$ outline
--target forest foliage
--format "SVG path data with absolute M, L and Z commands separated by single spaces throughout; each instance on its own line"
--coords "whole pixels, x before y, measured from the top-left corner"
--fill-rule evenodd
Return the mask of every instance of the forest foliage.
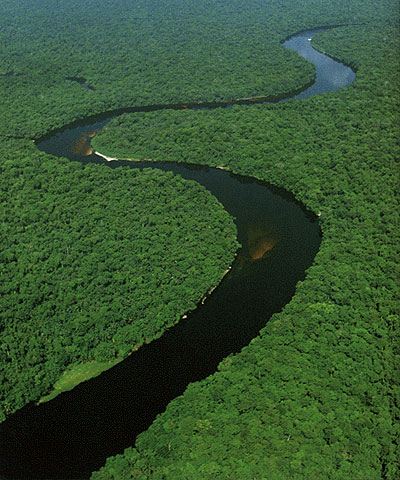
M 128 114 L 113 120 L 95 140 L 96 149 L 120 157 L 181 161 L 212 165 L 221 165 L 235 172 L 260 178 L 285 187 L 321 216 L 324 240 L 315 261 L 290 304 L 267 324 L 261 335 L 239 354 L 223 360 L 219 372 L 208 379 L 190 386 L 183 396 L 171 402 L 165 413 L 137 440 L 136 447 L 110 461 L 93 479 L 200 479 L 231 478 L 314 479 L 395 479 L 399 476 L 396 445 L 399 389 L 396 385 L 398 306 L 395 295 L 398 273 L 398 171 L 396 167 L 399 101 L 398 30 L 390 28 L 337 28 L 316 36 L 313 44 L 357 68 L 356 84 L 340 92 L 282 104 L 199 111 L 170 111 Z
M 127 356 L 131 351 L 161 335 L 165 329 L 178 321 L 185 312 L 194 308 L 206 291 L 217 283 L 232 261 L 237 247 L 235 225 L 218 201 L 198 184 L 158 170 L 109 169 L 98 165 L 83 166 L 77 163 L 59 161 L 55 162 L 22 141 L 8 141 L 8 149 L 2 151 L 0 195 L 1 203 L 1 251 L 0 382 L 0 417 L 7 415 L 31 400 L 37 400 L 48 392 L 64 371 L 73 365 L 91 362 L 114 362 Z
M 222 1 L 161 0 L 66 1 L 9 0 L 0 4 L 0 165 L 2 267 L 1 418 L 49 391 L 66 367 L 92 359 L 105 360 L 125 355 L 136 345 L 162 333 L 167 325 L 175 322 L 221 275 L 235 251 L 234 228 L 219 204 L 198 186 L 165 173 L 84 166 L 39 153 L 30 140 L 81 117 L 125 106 L 282 94 L 309 83 L 314 70 L 296 54 L 280 47 L 281 40 L 297 31 L 321 25 L 354 24 L 316 36 L 314 42 L 320 48 L 358 68 L 356 85 L 340 92 L 278 105 L 239 107 L 224 110 L 135 114 L 118 119 L 94 141 L 104 153 L 217 165 L 285 187 L 321 216 L 324 238 L 320 252 L 289 306 L 271 320 L 261 335 L 239 354 L 224 360 L 217 374 L 186 389 L 124 455 L 113 458 L 93 479 L 256 479 L 376 479 L 395 480 L 395 398 L 394 341 L 397 327 L 395 289 L 398 206 L 395 202 L 398 77 L 398 4 L 393 0 Z M 85 80 L 92 89 L 70 78 Z
M 246 97 L 253 95 L 281 95 L 296 89 L 313 79 L 313 68 L 295 53 L 281 48 L 280 41 L 299 30 L 323 24 L 361 23 L 393 19 L 395 15 L 393 0 L 374 2 L 337 0 L 333 8 L 327 0 L 309 0 L 305 3 L 288 0 L 250 1 L 234 0 L 228 1 L 158 0 L 117 0 L 100 2 L 93 0 L 36 1 L 24 0 L 10 0 L 0 4 L 0 112 L 2 116 L 0 134 L 18 137 L 36 137 L 86 115 L 126 106 Z M 94 90 L 69 79 L 74 77 L 87 82 Z

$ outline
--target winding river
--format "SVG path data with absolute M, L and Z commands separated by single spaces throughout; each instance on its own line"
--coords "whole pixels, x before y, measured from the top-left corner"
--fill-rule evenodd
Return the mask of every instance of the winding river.
M 312 263 L 322 240 L 317 218 L 296 201 L 291 194 L 260 182 L 215 168 L 164 162 L 151 162 L 107 161 L 90 150 L 90 134 L 99 130 L 121 112 L 146 111 L 170 108 L 222 108 L 237 103 L 264 103 L 306 98 L 318 94 L 335 91 L 352 83 L 356 75 L 351 69 L 314 50 L 310 40 L 318 29 L 299 33 L 286 41 L 284 46 L 293 50 L 316 66 L 315 82 L 307 88 L 289 97 L 274 100 L 262 98 L 211 103 L 138 107 L 115 111 L 68 126 L 37 143 L 38 148 L 46 152 L 84 162 L 98 162 L 115 169 L 121 166 L 133 168 L 151 167 L 173 172 L 204 185 L 235 219 L 242 248 L 229 273 L 207 299 L 177 325 L 164 333 L 162 337 L 141 348 L 115 367 L 44 404 L 30 404 L 17 412 L 0 425 L 0 474 L 9 479 L 84 479 L 104 464 L 106 458 L 134 444 L 136 436 L 148 428 L 158 414 L 164 411 L 170 401 L 183 393 L 188 384 L 204 378 L 216 371 L 220 361 L 228 355 L 239 351 L 259 333 L 273 313 L 280 311 L 294 294 L 296 283 L 304 278 L 306 270 Z

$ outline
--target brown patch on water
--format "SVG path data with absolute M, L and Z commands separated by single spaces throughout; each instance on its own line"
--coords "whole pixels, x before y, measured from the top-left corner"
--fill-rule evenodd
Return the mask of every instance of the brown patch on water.
M 251 263 L 256 262 L 262 259 L 269 252 L 274 248 L 277 242 L 277 239 L 273 237 L 271 233 L 267 228 L 257 225 L 249 225 L 247 232 L 247 240 L 244 251 L 241 256 L 240 263 L 243 265 L 250 262 Z
M 94 137 L 96 134 L 95 130 L 90 132 L 86 132 L 82 133 L 78 140 L 74 143 L 72 147 L 72 151 L 74 154 L 86 156 L 90 156 L 93 152 L 93 150 L 90 144 L 90 139 Z
M 277 242 L 277 241 L 265 227 L 257 225 L 250 225 L 247 232 L 247 248 L 249 257 L 253 261 L 257 261 L 263 258 L 265 255 L 267 253 L 273 249 Z

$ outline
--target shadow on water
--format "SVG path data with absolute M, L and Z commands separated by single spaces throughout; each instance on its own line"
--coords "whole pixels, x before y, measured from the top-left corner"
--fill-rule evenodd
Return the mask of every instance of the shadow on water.
M 229 273 L 207 299 L 177 325 L 164 333 L 162 337 L 141 348 L 113 368 L 44 404 L 29 404 L 0 424 L 0 473 L 10 479 L 83 479 L 104 464 L 106 458 L 134 444 L 136 436 L 148 428 L 159 413 L 163 412 L 170 401 L 183 393 L 188 384 L 206 377 L 216 371 L 219 362 L 228 355 L 239 351 L 255 337 L 273 313 L 280 311 L 294 294 L 296 283 L 304 278 L 306 270 L 312 263 L 321 241 L 320 229 L 316 217 L 307 211 L 286 192 L 251 179 L 213 168 L 165 162 L 146 162 L 136 163 L 125 161 L 108 162 L 92 153 L 89 138 L 112 118 L 103 117 L 81 123 L 58 132 L 38 143 L 40 150 L 80 161 L 102 163 L 112 168 L 123 166 L 134 168 L 151 167 L 173 172 L 204 185 L 235 219 L 242 248 Z M 347 71 L 347 67 L 315 51 L 309 43 L 314 31 L 308 31 L 291 38 L 285 44 L 315 64 L 317 69 L 316 83 L 297 97 L 302 98 L 326 91 L 334 91 L 355 79 Z

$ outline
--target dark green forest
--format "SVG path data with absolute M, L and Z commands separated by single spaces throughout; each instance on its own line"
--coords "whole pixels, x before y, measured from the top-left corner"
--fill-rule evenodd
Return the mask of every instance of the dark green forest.
M 219 166 L 284 187 L 320 216 L 323 238 L 321 249 L 291 302 L 267 324 L 259 336 L 239 354 L 224 359 L 215 375 L 190 386 L 125 453 L 109 460 L 93 479 L 175 480 L 180 479 L 314 479 L 397 480 L 398 476 L 398 375 L 396 279 L 398 275 L 398 212 L 397 191 L 399 51 L 398 5 L 396 1 L 327 0 L 167 1 L 44 1 L 11 0 L 0 5 L 0 182 L 1 202 L 0 419 L 45 395 L 68 367 L 90 361 L 116 361 L 178 321 L 222 276 L 237 248 L 234 224 L 218 202 L 199 185 L 156 170 L 107 169 L 98 164 L 86 166 L 39 152 L 32 140 L 81 117 L 132 105 L 283 95 L 311 82 L 314 69 L 293 52 L 283 49 L 279 42 L 297 31 L 321 25 L 350 25 L 317 35 L 312 44 L 358 69 L 356 83 L 345 90 L 301 101 L 206 111 L 168 111 L 125 115 L 114 120 L 92 143 L 103 153 L 129 158 L 147 158 Z
M 206 291 L 217 283 L 232 261 L 237 246 L 233 221 L 214 198 L 195 182 L 184 181 L 181 177 L 149 169 L 140 172 L 126 169 L 111 170 L 92 165 L 84 167 L 77 163 L 48 161 L 32 147 L 29 155 L 23 142 L 8 141 L 10 152 L 4 151 L 1 165 L 2 279 L 1 351 L 2 357 L 0 375 L 2 416 L 22 406 L 29 400 L 37 399 L 47 392 L 68 366 L 95 360 L 99 362 L 122 359 L 133 350 L 159 336 L 169 326 L 177 322 L 184 313 L 194 308 Z
M 395 296 L 398 273 L 398 204 L 395 200 L 398 178 L 395 161 L 398 156 L 398 31 L 390 28 L 338 28 L 318 36 L 313 40 L 317 47 L 353 65 L 357 70 L 357 84 L 342 92 L 278 105 L 243 107 L 206 111 L 164 112 L 128 114 L 113 120 L 94 141 L 95 149 L 121 158 L 147 158 L 191 162 L 225 167 L 235 172 L 253 176 L 285 187 L 321 216 L 324 240 L 316 261 L 283 314 L 275 315 L 257 339 L 239 355 L 227 358 L 216 375 L 189 388 L 184 396 L 172 402 L 165 413 L 137 441 L 136 448 L 109 462 L 105 470 L 92 478 L 185 478 L 362 479 L 397 478 L 395 449 L 394 401 L 398 392 L 394 386 L 394 345 L 397 322 Z
M 137 105 L 246 97 L 253 95 L 276 95 L 285 94 L 309 82 L 313 77 L 313 69 L 296 54 L 280 47 L 280 41 L 297 31 L 315 26 L 349 23 L 381 22 L 392 18 L 396 13 L 396 3 L 392 0 L 376 2 L 359 0 L 337 0 L 334 7 L 326 0 L 309 0 L 302 2 L 287 0 L 214 1 L 170 0 L 166 3 L 159 0 L 109 0 L 100 2 L 93 0 L 68 0 L 55 2 L 50 0 L 10 0 L 0 5 L 0 73 L 1 111 L 0 135 L 33 138 L 87 115 L 130 105 Z M 78 82 L 70 81 L 74 77 L 86 80 L 95 90 L 87 89 Z

